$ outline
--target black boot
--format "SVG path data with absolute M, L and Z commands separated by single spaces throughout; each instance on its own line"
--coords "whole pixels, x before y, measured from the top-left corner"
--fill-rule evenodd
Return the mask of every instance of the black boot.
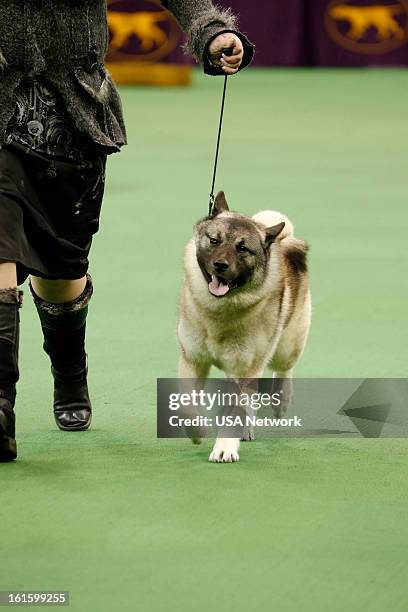
M 22 303 L 23 292 L 17 289 L 0 289 L 0 462 L 13 461 L 17 456 L 17 450 L 15 436 L 15 419 L 14 408 L 16 393 L 16 384 L 19 378 L 18 361 L 19 329 L 19 309 Z
M 30 288 L 41 322 L 44 338 L 44 349 L 51 359 L 51 369 L 54 380 L 54 415 L 57 426 L 63 431 L 79 431 L 88 429 L 91 423 L 92 409 L 87 387 L 87 356 L 85 350 L 85 335 L 88 304 L 93 292 L 92 279 L 88 274 L 86 287 L 80 296 L 73 301 L 57 304 L 46 302 L 36 295 L 30 283 Z

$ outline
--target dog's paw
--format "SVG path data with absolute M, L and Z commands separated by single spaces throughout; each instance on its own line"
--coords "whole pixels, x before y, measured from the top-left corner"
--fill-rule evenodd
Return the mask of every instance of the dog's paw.
M 207 433 L 205 429 L 206 428 L 196 427 L 184 426 L 184 430 L 187 437 L 190 438 L 194 445 L 195 444 L 201 444 L 202 440 L 206 437 Z
M 243 435 L 242 433 L 241 441 L 250 441 L 255 439 L 255 437 L 254 428 L 251 426 L 245 426 L 243 430 Z
M 239 441 L 232 439 L 221 439 L 216 442 L 212 451 L 209 457 L 209 462 L 225 462 L 230 463 L 239 461 L 239 456 L 238 452 L 239 446 Z
M 217 463 L 226 462 L 230 463 L 239 461 L 239 454 L 235 451 L 217 449 L 212 451 L 209 457 L 209 462 L 219 462 Z

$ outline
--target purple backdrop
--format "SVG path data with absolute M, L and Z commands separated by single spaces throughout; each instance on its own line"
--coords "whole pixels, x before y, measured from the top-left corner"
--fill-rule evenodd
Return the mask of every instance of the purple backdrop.
M 239 16 L 240 27 L 256 45 L 255 65 L 268 66 L 354 66 L 377 65 L 408 65 L 408 0 L 258 0 L 252 3 L 247 0 L 217 0 L 218 4 L 231 7 Z M 166 13 L 158 0 L 108 0 L 111 38 L 109 58 L 110 63 L 130 61 L 144 63 L 185 64 L 190 61 L 182 52 L 180 47 L 183 37 L 177 25 Z
M 323 66 L 408 65 L 408 0 L 291 0 L 258 0 L 254 4 L 244 0 L 222 0 L 223 5 L 229 6 L 240 15 L 240 26 L 256 45 L 257 51 L 254 65 L 303 66 L 317 65 Z
M 243 0 L 222 0 L 223 6 L 230 6 L 239 17 L 239 24 L 240 28 L 256 46 L 256 55 L 253 64 L 266 66 L 270 65 L 287 66 L 293 66 L 311 62 L 308 54 L 307 37 L 306 0 L 259 0 L 255 3 Z
M 326 0 L 313 0 L 311 9 L 308 16 L 309 20 L 309 38 L 313 52 L 312 63 L 321 66 L 355 66 L 378 65 L 408 65 L 408 2 L 404 0 L 359 0 L 351 2 L 330 2 Z

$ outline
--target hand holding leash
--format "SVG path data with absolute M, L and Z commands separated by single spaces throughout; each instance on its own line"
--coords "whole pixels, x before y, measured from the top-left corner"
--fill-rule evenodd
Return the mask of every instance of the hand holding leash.
M 211 62 L 215 65 L 221 67 L 224 73 L 231 75 L 238 71 L 244 57 L 244 48 L 241 40 L 235 33 L 230 32 L 217 35 L 210 44 L 208 51 Z M 227 48 L 228 53 L 224 53 Z

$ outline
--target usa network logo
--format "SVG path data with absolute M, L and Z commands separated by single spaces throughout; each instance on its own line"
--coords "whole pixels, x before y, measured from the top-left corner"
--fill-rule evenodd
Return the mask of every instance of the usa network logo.
M 332 40 L 342 47 L 355 53 L 366 54 L 386 54 L 406 44 L 408 40 L 408 0 L 385 0 L 377 2 L 360 0 L 348 1 L 335 0 L 328 4 L 325 14 L 325 27 Z

